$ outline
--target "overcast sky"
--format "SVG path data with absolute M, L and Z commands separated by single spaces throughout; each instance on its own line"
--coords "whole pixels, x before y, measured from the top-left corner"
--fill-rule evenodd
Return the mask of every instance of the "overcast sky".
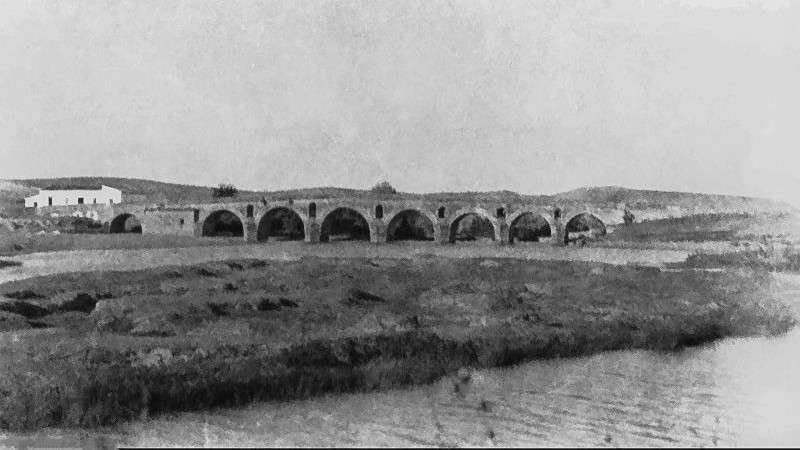
M 478 1 L 411 0 L 319 1 L 15 1 L 0 2 L 0 178 L 106 175 L 208 185 L 231 181 L 241 188 L 276 189 L 330 185 L 365 188 L 384 178 L 401 190 L 414 192 L 509 189 L 525 193 L 551 193 L 591 184 L 764 196 L 800 202 L 800 1 Z

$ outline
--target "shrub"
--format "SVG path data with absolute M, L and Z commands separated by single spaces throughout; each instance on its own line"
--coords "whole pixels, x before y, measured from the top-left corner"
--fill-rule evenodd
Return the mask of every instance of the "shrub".
M 257 305 L 257 310 L 262 311 L 272 311 L 281 309 L 281 305 L 277 303 L 272 302 L 269 298 L 262 298 Z
M 278 299 L 281 306 L 294 308 L 292 307 L 297 307 L 298 305 L 297 303 L 287 298 L 282 297 Z
M 625 209 L 623 218 L 625 225 L 629 225 L 634 223 L 635 219 L 635 216 L 627 209 Z
M 26 302 L 17 300 L 19 301 L 3 302 L 0 303 L 0 311 L 3 311 L 20 315 L 30 319 L 45 317 L 49 312 L 48 310 L 39 306 Z
M 57 307 L 58 311 L 74 311 L 87 313 L 92 311 L 95 307 L 97 300 L 89 294 L 85 293 L 78 293 L 73 299 L 63 303 Z
M 31 290 L 25 290 L 11 292 L 3 294 L 6 297 L 18 300 L 41 299 L 45 297 Z
M 238 189 L 232 184 L 220 183 L 217 188 L 212 188 L 212 196 L 216 198 L 231 197 L 235 197 L 238 193 Z
M 21 262 L 8 260 L 0 260 L 0 268 L 12 267 L 21 266 L 22 264 Z
M 393 195 L 399 192 L 387 181 L 381 181 L 373 186 L 371 190 L 372 192 L 380 194 L 384 194 Z
M 229 316 L 228 307 L 229 309 L 229 304 L 225 303 L 220 303 L 208 302 L 207 305 L 214 315 L 219 316 Z

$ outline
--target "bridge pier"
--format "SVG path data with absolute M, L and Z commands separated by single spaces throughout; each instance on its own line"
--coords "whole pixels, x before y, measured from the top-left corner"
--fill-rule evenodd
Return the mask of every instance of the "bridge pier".
M 504 218 L 498 218 L 499 228 L 500 240 L 499 245 L 507 245 L 510 241 L 509 237 L 510 233 L 510 229 L 508 224 Z
M 375 219 L 372 228 L 370 232 L 370 243 L 387 243 L 387 225 L 381 220 Z
M 312 243 L 320 243 L 321 226 L 315 219 L 311 219 L 306 228 L 305 233 L 305 242 Z
M 565 225 L 561 219 L 560 214 L 554 214 L 553 225 L 554 230 L 551 230 L 551 234 L 553 235 L 553 240 L 552 244 L 555 246 L 565 246 Z
M 244 232 L 244 237 L 245 241 L 249 243 L 253 243 L 257 242 L 257 226 L 253 218 L 250 217 L 245 220 L 245 223 L 243 224 Z
M 441 217 L 436 225 L 439 229 L 439 244 L 446 244 L 450 242 L 450 235 L 449 237 L 450 231 L 449 224 L 447 220 Z

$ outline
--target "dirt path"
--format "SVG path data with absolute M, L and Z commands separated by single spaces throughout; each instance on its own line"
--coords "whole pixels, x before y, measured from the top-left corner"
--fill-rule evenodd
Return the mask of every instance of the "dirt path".
M 280 260 L 295 260 L 306 255 L 324 257 L 350 257 L 405 258 L 427 255 L 455 258 L 497 257 L 536 260 L 559 260 L 592 261 L 623 265 L 630 264 L 653 266 L 661 266 L 667 263 L 684 261 L 688 255 L 687 251 L 559 247 L 538 244 L 520 244 L 512 246 L 499 246 L 495 244 L 463 243 L 452 245 L 443 245 L 431 243 L 410 243 L 377 245 L 358 242 L 343 242 L 327 244 L 308 244 L 300 242 L 276 242 L 271 243 L 248 245 L 151 249 L 82 250 L 35 253 L 3 258 L 23 262 L 21 267 L 11 267 L 0 270 L 0 283 L 42 275 L 70 272 L 114 270 L 135 270 L 158 266 L 194 264 L 200 262 L 236 258 L 254 258 Z

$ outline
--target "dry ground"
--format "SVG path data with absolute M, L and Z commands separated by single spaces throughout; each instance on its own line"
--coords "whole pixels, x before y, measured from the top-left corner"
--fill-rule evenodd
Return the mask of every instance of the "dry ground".
M 118 270 L 136 270 L 166 265 L 189 264 L 233 258 L 252 258 L 278 260 L 295 260 L 301 257 L 410 258 L 437 256 L 451 258 L 501 257 L 528 260 L 564 260 L 605 262 L 615 264 L 633 264 L 649 266 L 660 266 L 685 260 L 689 254 L 686 250 L 557 247 L 541 243 L 516 244 L 512 246 L 500 246 L 493 242 L 484 243 L 476 242 L 452 244 L 442 244 L 430 242 L 406 242 L 376 245 L 365 242 L 340 242 L 324 244 L 309 244 L 302 242 L 270 242 L 244 245 L 240 243 L 231 246 L 229 240 L 218 240 L 207 238 L 207 246 L 178 248 L 83 250 L 61 251 L 27 254 L 4 258 L 4 260 L 19 262 L 22 266 L 0 269 L 0 283 L 34 276 L 79 271 Z

